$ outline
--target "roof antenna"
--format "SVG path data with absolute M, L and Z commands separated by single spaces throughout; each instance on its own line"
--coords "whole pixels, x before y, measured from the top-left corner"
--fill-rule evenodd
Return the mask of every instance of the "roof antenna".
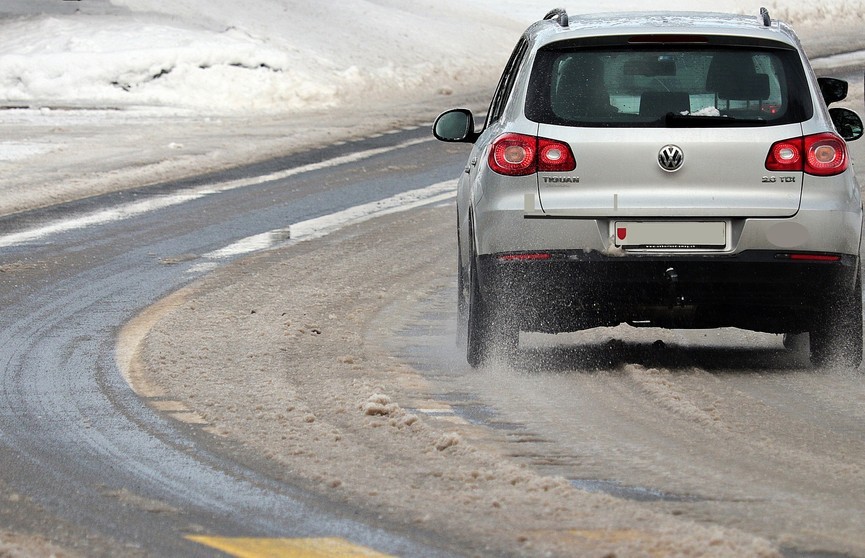
M 762 19 L 762 22 L 765 27 L 770 27 L 771 25 L 771 19 L 767 8 L 761 6 L 760 11 L 760 15 Z
M 557 8 L 552 10 L 545 15 L 543 19 L 548 20 L 555 19 L 561 27 L 569 27 L 569 17 L 566 10 L 562 8 Z

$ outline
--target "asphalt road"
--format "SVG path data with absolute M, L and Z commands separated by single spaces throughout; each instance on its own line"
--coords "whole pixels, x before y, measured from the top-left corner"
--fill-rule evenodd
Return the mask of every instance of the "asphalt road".
M 427 129 L 416 129 L 275 161 L 226 174 L 111 195 L 0 219 L 0 494 L 0 522 L 10 529 L 42 533 L 85 555 L 211 555 L 213 551 L 185 538 L 200 533 L 263 537 L 338 537 L 389 554 L 434 556 L 459 552 L 424 531 L 395 532 L 367 510 L 345 509 L 230 460 L 219 445 L 150 409 L 131 392 L 115 363 L 115 342 L 120 327 L 144 308 L 242 252 L 216 260 L 208 256 L 239 241 L 396 194 L 453 179 L 465 163 L 465 152 L 426 141 Z M 865 532 L 863 502 L 860 375 L 828 371 L 813 373 L 799 355 L 783 352 L 771 338 L 734 337 L 732 349 L 723 340 L 675 335 L 664 339 L 670 349 L 658 357 L 653 338 L 616 337 L 613 342 L 578 339 L 546 346 L 542 340 L 524 356 L 548 363 L 539 375 L 526 377 L 521 371 L 492 371 L 494 381 L 440 356 L 452 341 L 452 292 L 442 291 L 428 305 L 441 311 L 405 317 L 406 335 L 393 349 L 436 381 L 450 386 L 439 394 L 466 420 L 498 430 L 518 431 L 516 456 L 532 466 L 571 478 L 576 486 L 669 507 L 669 513 L 747 529 L 785 543 L 790 555 L 813 553 L 857 554 L 865 543 L 849 533 Z M 306 170 L 258 183 L 228 188 L 224 184 L 302 167 Z M 366 157 L 330 167 L 319 162 L 360 152 Z M 805 529 L 811 511 L 820 517 L 819 536 Z M 854 146 L 854 158 L 865 161 L 865 140 Z M 629 362 L 651 362 L 655 368 L 624 368 Z M 704 421 L 719 423 L 706 435 Z M 419 345 L 417 330 L 430 333 Z M 125 207 L 127 216 L 105 211 Z M 750 458 L 724 461 L 731 454 Z
M 114 358 L 118 329 L 141 309 L 199 277 L 217 263 L 202 257 L 245 238 L 448 179 L 460 162 L 429 140 L 357 162 L 322 168 L 316 163 L 343 155 L 401 144 L 429 136 L 427 129 L 416 129 L 293 157 L 224 175 L 92 199 L 0 219 L 0 495 L 0 522 L 8 529 L 41 533 L 87 555 L 211 555 L 213 551 L 184 538 L 202 532 L 255 537 L 338 537 L 381 552 L 404 555 L 448 555 L 448 546 L 421 533 L 395 533 L 378 524 L 374 513 L 343 509 L 221 457 L 218 448 L 144 406 L 122 378 Z M 232 190 L 208 185 L 301 167 L 296 175 Z M 111 208 L 121 207 L 133 216 L 117 219 Z M 404 171 L 406 159 L 420 163 L 410 172 Z M 403 166 L 399 173 L 387 170 L 395 160 Z M 166 207 L 136 214 L 134 210 L 152 206 Z

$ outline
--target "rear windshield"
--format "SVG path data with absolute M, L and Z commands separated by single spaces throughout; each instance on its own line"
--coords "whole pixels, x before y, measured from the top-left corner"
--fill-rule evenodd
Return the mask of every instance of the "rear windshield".
M 778 48 L 736 47 L 717 45 L 675 45 L 582 47 L 578 44 L 566 43 L 539 50 L 533 71 L 527 100 L 526 115 L 536 122 L 561 125 L 597 127 L 606 126 L 651 127 L 744 126 L 778 125 L 804 121 L 812 117 L 813 110 L 803 69 L 796 51 Z

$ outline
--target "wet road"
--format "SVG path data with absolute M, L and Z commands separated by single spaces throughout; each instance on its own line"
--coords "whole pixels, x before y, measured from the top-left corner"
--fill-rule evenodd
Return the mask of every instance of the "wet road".
M 425 533 L 395 533 L 378 524 L 375 514 L 338 507 L 220 456 L 218 444 L 163 418 L 144 404 L 124 382 L 114 358 L 118 330 L 140 310 L 245 250 L 218 251 L 240 240 L 445 179 L 458 160 L 428 140 L 425 127 L 294 157 L 224 175 L 98 198 L 0 220 L 0 495 L 0 510 L 5 528 L 41 532 L 86 555 L 114 555 L 141 552 L 148 555 L 210 555 L 213 551 L 184 538 L 200 534 L 255 537 L 337 537 L 380 552 L 407 555 L 448 555 L 447 543 L 431 544 Z M 262 184 L 248 183 L 247 176 L 271 175 Z M 406 168 L 405 159 L 429 161 L 428 165 Z M 320 163 L 341 156 L 352 164 Z

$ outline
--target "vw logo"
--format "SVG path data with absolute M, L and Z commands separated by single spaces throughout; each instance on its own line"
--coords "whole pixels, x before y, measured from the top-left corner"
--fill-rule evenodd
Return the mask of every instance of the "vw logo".
M 658 155 L 658 161 L 661 168 L 665 171 L 670 172 L 674 172 L 678 170 L 682 167 L 684 160 L 684 153 L 680 147 L 673 145 L 667 145 L 661 149 Z

